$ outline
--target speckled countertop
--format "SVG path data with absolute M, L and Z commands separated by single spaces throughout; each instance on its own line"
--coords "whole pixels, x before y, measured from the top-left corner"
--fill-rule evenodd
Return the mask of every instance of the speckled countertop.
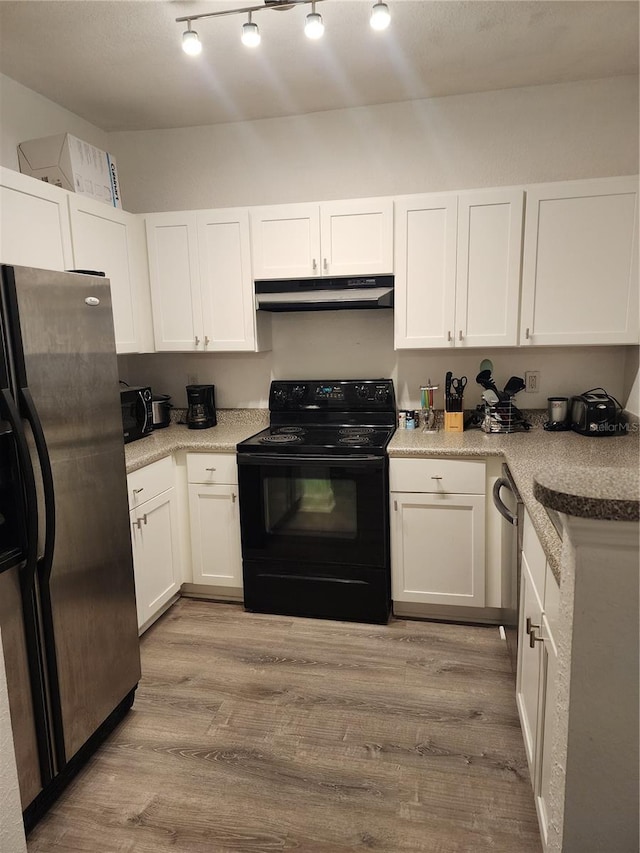
M 551 433 L 543 430 L 539 418 L 530 432 L 508 434 L 487 434 L 478 429 L 458 433 L 397 430 L 388 447 L 389 457 L 503 457 L 509 466 L 555 576 L 559 579 L 562 543 L 542 504 L 567 514 L 613 520 L 637 520 L 640 507 L 640 442 L 637 428 L 625 436 L 592 438 L 571 432 Z M 218 426 L 196 431 L 175 423 L 125 447 L 127 474 L 179 450 L 234 453 L 237 443 L 268 426 L 269 414 L 266 409 L 222 410 L 217 411 Z
M 624 436 L 592 438 L 571 432 L 547 433 L 539 423 L 529 431 L 510 434 L 487 434 L 478 429 L 457 433 L 397 430 L 388 448 L 390 457 L 422 456 L 427 457 L 479 457 L 502 456 L 508 464 L 556 578 L 559 579 L 562 542 L 538 497 L 551 508 L 569 514 L 605 519 L 637 520 L 640 504 L 640 484 L 638 472 L 640 457 L 640 443 L 637 429 Z
M 174 422 L 168 427 L 155 431 L 148 436 L 125 445 L 126 472 L 130 473 L 154 462 L 179 450 L 234 453 L 239 442 L 268 426 L 269 422 L 269 412 L 265 409 L 247 409 L 237 410 L 217 410 L 217 426 L 205 429 L 193 430 Z

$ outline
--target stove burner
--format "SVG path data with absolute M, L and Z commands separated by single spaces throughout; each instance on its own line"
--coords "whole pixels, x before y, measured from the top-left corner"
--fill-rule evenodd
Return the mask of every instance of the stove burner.
M 299 442 L 303 440 L 299 435 L 291 434 L 278 434 L 266 436 L 260 439 L 260 443 L 269 444 L 291 444 Z
M 358 434 L 353 434 L 339 439 L 339 444 L 344 445 L 365 445 L 370 444 L 370 440 L 368 437 Z
M 360 435 L 365 435 L 373 433 L 374 429 L 367 427 L 352 426 L 341 428 L 338 432 L 338 434 L 348 436 L 355 434 Z
M 273 434 L 304 434 L 306 430 L 300 426 L 283 426 L 275 429 Z

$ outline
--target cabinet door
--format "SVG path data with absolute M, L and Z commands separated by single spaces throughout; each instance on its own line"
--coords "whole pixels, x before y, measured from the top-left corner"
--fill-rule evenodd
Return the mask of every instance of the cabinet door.
M 198 261 L 196 214 L 187 212 L 150 214 L 146 218 L 146 226 L 155 345 L 157 351 L 202 351 L 204 347 L 200 290 L 200 277 Z
M 250 213 L 253 272 L 255 279 L 280 279 L 316 277 L 320 275 L 320 213 L 318 204 L 292 204 L 253 208 Z
M 621 344 L 638 342 L 638 276 L 637 253 L 638 218 L 637 214 L 638 178 L 611 178 L 600 180 L 567 182 L 539 186 L 527 190 L 523 265 L 523 300 L 520 343 L 527 344 Z
M 221 486 L 197 484 L 190 484 L 189 489 L 189 502 L 192 550 L 193 582 L 218 586 L 242 588 L 242 567 L 240 537 L 240 526 L 236 486 Z
M 392 573 L 392 599 L 396 601 L 483 607 L 485 602 L 485 563 L 484 552 L 485 530 L 485 495 L 428 494 L 416 493 L 391 493 L 392 524 L 391 535 Z
M 538 721 L 538 765 L 539 769 L 536 787 L 536 804 L 544 849 L 547 849 L 549 822 L 550 787 L 551 782 L 553 741 L 556 723 L 557 669 L 557 649 L 547 619 L 543 616 L 541 634 L 543 638 L 542 647 L 540 717 Z
M 321 203 L 320 210 L 322 265 L 322 275 L 339 276 L 358 276 L 393 273 L 393 201 L 389 199 L 365 199 Z
M 395 301 L 394 316 L 396 349 L 412 348 L 453 347 L 455 300 L 457 208 L 456 195 L 422 195 L 398 200 L 395 205 Z
M 541 661 L 539 643 L 534 644 L 534 649 L 530 645 L 530 635 L 526 628 L 534 625 L 537 636 L 541 627 L 542 603 L 534 582 L 526 557 L 523 552 L 522 559 L 521 588 L 518 640 L 518 653 L 516 687 L 516 699 L 531 778 L 535 790 L 536 744 L 538 717 Z
M 0 262 L 60 271 L 71 268 L 72 264 L 71 240 L 67 202 L 68 192 L 36 179 L 5 168 L 0 168 Z
M 139 342 L 137 324 L 137 289 L 148 285 L 147 265 L 142 224 L 136 216 L 108 206 L 97 201 L 70 194 L 69 199 L 74 268 L 103 271 L 110 281 L 117 353 L 139 352 Z
M 197 214 L 198 244 L 205 350 L 212 351 L 255 351 L 256 345 L 254 290 L 251 269 L 248 210 L 229 209 L 216 211 L 202 211 Z
M 518 342 L 518 320 L 522 239 L 523 203 L 524 195 L 522 190 L 491 190 L 482 192 L 461 194 L 458 198 L 458 220 L 455 327 L 456 347 L 473 346 L 516 346 Z
M 179 554 L 177 511 L 174 489 L 169 489 L 130 512 L 138 620 L 139 629 L 150 621 L 180 589 Z

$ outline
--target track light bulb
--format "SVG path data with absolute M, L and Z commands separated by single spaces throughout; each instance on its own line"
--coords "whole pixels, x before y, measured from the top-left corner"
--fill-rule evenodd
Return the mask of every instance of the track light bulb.
M 315 11 L 315 2 L 312 2 L 312 12 L 307 15 L 304 30 L 306 36 L 310 39 L 316 40 L 322 37 L 324 30 L 324 23 L 321 15 Z
M 182 48 L 187 55 L 196 56 L 200 54 L 202 50 L 202 45 L 199 39 L 197 32 L 192 30 L 189 23 L 189 27 L 183 34 Z
M 391 18 L 388 6 L 383 2 L 376 2 L 372 9 L 370 20 L 371 27 L 375 30 L 384 30 L 389 26 Z
M 241 40 L 244 45 L 250 47 L 255 47 L 260 44 L 261 38 L 257 24 L 253 23 L 252 20 L 251 12 L 249 12 L 248 22 L 244 24 L 243 23 Z

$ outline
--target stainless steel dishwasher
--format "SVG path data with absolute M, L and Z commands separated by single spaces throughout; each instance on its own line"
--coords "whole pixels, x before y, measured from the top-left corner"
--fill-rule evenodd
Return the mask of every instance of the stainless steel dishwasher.
M 493 504 L 505 521 L 502 538 L 502 549 L 505 556 L 502 582 L 505 593 L 503 597 L 505 604 L 505 633 L 514 676 L 517 668 L 518 617 L 519 609 L 524 506 L 509 467 L 503 463 L 501 477 L 496 480 L 493 487 Z

